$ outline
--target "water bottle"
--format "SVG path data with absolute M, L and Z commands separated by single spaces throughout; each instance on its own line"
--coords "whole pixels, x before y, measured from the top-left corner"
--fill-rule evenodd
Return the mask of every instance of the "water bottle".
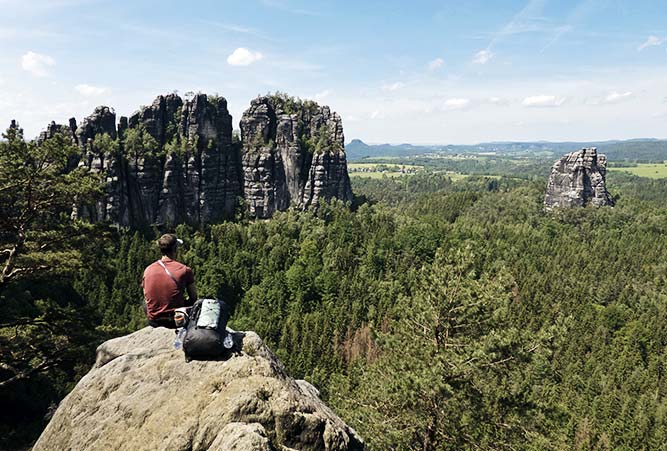
M 223 341 L 223 346 L 227 349 L 231 349 L 233 346 L 233 341 L 232 334 L 228 332 L 227 331 L 225 337 Z
M 183 337 L 187 328 L 184 327 L 179 330 L 173 343 L 173 347 L 177 350 L 181 349 Z

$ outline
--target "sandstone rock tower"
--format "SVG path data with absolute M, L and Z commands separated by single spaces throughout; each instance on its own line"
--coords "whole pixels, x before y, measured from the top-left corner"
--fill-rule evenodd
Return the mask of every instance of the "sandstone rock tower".
M 311 101 L 299 101 L 279 95 L 255 98 L 244 113 L 240 123 L 243 146 L 242 156 L 244 187 L 244 197 L 251 215 L 257 218 L 269 218 L 275 211 L 284 210 L 291 205 L 301 208 L 316 206 L 320 199 L 338 198 L 347 201 L 353 200 L 344 147 L 344 138 L 341 117 L 326 106 L 322 107 Z
M 550 211 L 555 208 L 580 207 L 588 205 L 599 206 L 614 205 L 614 202 L 606 187 L 606 156 L 597 153 L 597 148 L 585 148 L 565 155 L 552 166 L 544 202 L 545 208 Z
M 175 94 L 158 96 L 150 106 L 143 107 L 128 118 L 122 116 L 117 123 L 114 109 L 102 105 L 78 125 L 74 118 L 66 125 L 51 123 L 37 139 L 43 141 L 58 133 L 65 134 L 82 150 L 71 166 L 82 166 L 103 175 L 105 184 L 104 194 L 92 205 L 80 205 L 76 214 L 93 222 L 105 221 L 125 227 L 138 227 L 146 225 L 204 224 L 233 216 L 242 197 L 253 218 L 270 218 L 274 212 L 293 206 L 304 209 L 317 206 L 320 200 L 336 198 L 351 202 L 352 195 L 347 166 L 341 117 L 326 107 L 280 94 L 256 98 L 241 119 L 241 141 L 233 138 L 231 117 L 224 97 L 199 94 L 185 100 Z

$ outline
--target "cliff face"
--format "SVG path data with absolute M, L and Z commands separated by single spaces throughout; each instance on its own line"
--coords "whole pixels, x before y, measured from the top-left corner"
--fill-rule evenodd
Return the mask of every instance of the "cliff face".
M 233 214 L 241 189 L 239 148 L 232 143 L 232 119 L 225 99 L 217 97 L 209 98 L 203 94 L 185 102 L 177 95 L 158 96 L 151 106 L 141 108 L 129 118 L 121 117 L 117 130 L 115 113 L 107 107 L 100 107 L 78 127 L 76 134 L 83 156 L 79 164 L 106 175 L 105 195 L 94 207 L 81 207 L 78 214 L 93 221 L 107 220 L 125 226 L 152 224 L 200 223 L 219 219 Z M 100 140 L 100 134 L 107 134 L 113 140 L 119 138 L 116 143 Z
M 552 166 L 544 202 L 545 208 L 550 210 L 556 207 L 579 207 L 589 205 L 599 206 L 614 205 L 613 199 L 606 189 L 606 155 L 597 154 L 597 148 L 585 148 L 578 151 L 565 155 Z
M 123 226 L 137 226 L 149 224 L 206 223 L 233 215 L 241 197 L 245 197 L 251 217 L 268 218 L 276 211 L 285 210 L 291 205 L 301 208 L 316 206 L 320 199 L 337 198 L 351 202 L 352 194 L 347 169 L 341 118 L 327 107 L 277 96 L 262 97 L 254 100 L 241 119 L 242 144 L 232 140 L 232 121 L 225 98 L 199 94 L 185 101 L 175 94 L 157 97 L 152 105 L 142 108 L 128 118 L 121 117 L 116 127 L 116 113 L 108 107 L 99 107 L 77 127 L 75 119 L 67 126 L 51 123 L 38 139 L 48 139 L 56 133 L 68 134 L 81 150 L 81 158 L 74 163 L 105 176 L 105 194 L 95 204 L 78 207 L 77 214 L 92 221 L 108 221 Z
M 230 451 L 273 451 L 288 450 L 359 451 L 364 449 L 363 440 L 319 399 L 318 391 L 305 381 L 296 381 L 287 375 L 281 363 L 253 332 L 234 334 L 236 353 L 225 361 L 194 361 L 186 363 L 181 351 L 174 350 L 171 345 L 175 335 L 172 330 L 148 327 L 129 335 L 108 341 L 98 348 L 96 364 L 62 402 L 34 447 L 34 451 L 50 450 L 93 451 L 97 450 Z
M 244 112 L 240 124 L 243 147 L 242 156 L 244 187 L 244 196 L 251 215 L 258 218 L 268 218 L 276 211 L 286 209 L 292 204 L 299 208 L 305 208 L 317 205 L 320 199 L 338 198 L 347 201 L 353 200 L 344 149 L 344 138 L 341 118 L 327 107 L 322 107 L 312 102 L 291 103 L 285 99 L 277 96 L 265 96 L 253 100 L 249 109 Z

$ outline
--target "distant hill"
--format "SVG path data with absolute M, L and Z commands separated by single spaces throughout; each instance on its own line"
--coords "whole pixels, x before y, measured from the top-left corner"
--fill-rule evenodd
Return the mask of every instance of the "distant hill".
M 395 145 L 389 144 L 369 145 L 358 139 L 353 139 L 346 147 L 346 153 L 349 160 L 360 160 L 367 157 L 404 157 L 428 154 L 494 154 L 502 156 L 529 157 L 551 157 L 560 155 L 586 147 L 597 147 L 599 152 L 607 155 L 608 159 L 614 161 L 658 161 L 667 160 L 667 140 L 659 140 L 651 138 L 639 138 L 641 139 L 603 141 L 597 142 L 493 142 L 468 145 L 421 145 L 401 144 Z

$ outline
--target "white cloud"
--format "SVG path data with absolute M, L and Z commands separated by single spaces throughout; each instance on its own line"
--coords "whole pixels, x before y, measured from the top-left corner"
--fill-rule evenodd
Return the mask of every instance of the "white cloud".
M 447 99 L 444 103 L 444 108 L 447 110 L 451 110 L 462 109 L 466 107 L 470 104 L 470 99 L 464 98 L 449 98 L 451 99 Z
M 489 61 L 494 57 L 494 54 L 489 50 L 481 50 L 475 54 L 473 61 L 473 63 L 478 64 L 485 64 Z
M 236 66 L 247 66 L 262 59 L 263 58 L 263 54 L 259 52 L 255 52 L 243 47 L 238 47 L 240 48 L 235 49 L 233 53 L 228 56 L 227 61 L 229 65 Z
M 638 45 L 637 51 L 641 51 L 649 47 L 658 46 L 659 46 L 667 42 L 667 39 L 660 38 L 656 36 L 652 35 L 648 37 L 646 41 L 639 46 Z
M 84 96 L 89 97 L 98 96 L 104 94 L 108 92 L 108 88 L 98 87 L 86 84 L 80 84 L 75 87 L 75 90 Z
M 492 96 L 487 99 L 487 103 L 494 105 L 506 105 L 509 103 L 508 100 L 496 96 Z
M 565 98 L 560 98 L 555 96 L 549 95 L 538 95 L 524 98 L 522 105 L 528 107 L 554 107 L 561 106 L 565 102 Z
M 401 82 L 393 82 L 395 83 L 387 84 L 383 84 L 382 86 L 382 90 L 390 92 L 396 91 L 402 88 L 406 85 L 405 84 Z
M 616 103 L 628 98 L 632 96 L 633 94 L 632 92 L 628 91 L 629 92 L 619 93 L 615 91 L 610 93 L 605 97 L 604 102 L 607 103 Z
M 56 63 L 55 59 L 47 55 L 40 54 L 32 51 L 29 51 L 21 57 L 21 67 L 26 71 L 30 73 L 35 77 L 46 77 L 49 73 L 49 68 L 53 67 Z
M 329 90 L 326 90 L 319 92 L 314 95 L 315 100 L 321 100 L 329 96 L 330 92 Z
M 435 70 L 440 68 L 444 65 L 444 61 L 442 58 L 438 57 L 428 63 L 428 66 L 429 70 Z

